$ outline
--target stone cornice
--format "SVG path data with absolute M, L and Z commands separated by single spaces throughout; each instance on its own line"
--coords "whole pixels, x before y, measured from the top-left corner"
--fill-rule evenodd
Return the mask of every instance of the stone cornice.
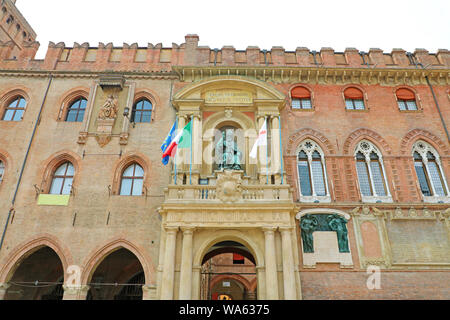
M 61 71 L 59 70 L 55 71 L 47 70 L 49 71 L 23 70 L 14 70 L 0 69 L 0 77 L 46 77 L 51 74 L 54 78 L 97 78 L 101 75 L 105 74 L 105 72 L 97 71 L 99 72 L 93 71 L 92 72 L 86 71 Z M 113 75 L 121 75 L 128 79 L 148 78 L 155 79 L 164 79 L 169 80 L 174 79 L 178 79 L 178 75 L 173 72 L 151 72 L 129 71 L 122 72 L 113 72 L 107 73 Z
M 181 81 L 190 82 L 198 81 L 213 77 L 227 76 L 231 75 L 248 77 L 267 82 L 280 83 L 298 83 L 325 84 L 333 84 L 342 85 L 356 83 L 370 85 L 378 84 L 391 86 L 404 85 L 413 85 L 426 84 L 425 76 L 427 76 L 432 84 L 437 85 L 446 85 L 450 84 L 450 69 L 427 69 L 405 68 L 353 68 L 331 67 L 318 67 L 264 66 L 231 66 L 227 67 L 193 66 L 172 66 L 173 70 L 179 75 Z

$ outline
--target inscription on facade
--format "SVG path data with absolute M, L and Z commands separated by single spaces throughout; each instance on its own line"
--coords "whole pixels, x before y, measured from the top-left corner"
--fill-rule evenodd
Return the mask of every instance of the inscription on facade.
M 246 91 L 236 90 L 212 90 L 214 91 L 209 91 L 205 93 L 205 102 L 212 104 L 250 104 L 254 101 L 251 93 Z

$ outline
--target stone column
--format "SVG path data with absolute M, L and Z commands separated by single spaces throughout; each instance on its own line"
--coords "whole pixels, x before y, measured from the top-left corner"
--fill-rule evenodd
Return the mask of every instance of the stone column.
M 183 149 L 179 149 L 178 151 L 177 149 L 176 159 L 175 159 L 177 167 L 177 184 L 181 185 L 183 180 L 183 173 L 185 173 L 185 150 Z M 178 129 L 177 133 L 185 127 L 186 123 L 186 116 L 184 115 L 179 114 L 178 117 Z
M 293 255 L 291 234 L 292 228 L 290 227 L 280 227 L 281 234 L 282 238 L 282 246 L 283 268 L 284 294 L 284 300 L 296 300 L 296 285 L 294 270 L 294 262 Z
M 156 300 L 157 297 L 156 292 L 157 294 L 157 289 L 156 285 L 144 285 L 142 286 L 143 294 L 143 300 Z
M 10 286 L 10 284 L 6 283 L 0 283 L 0 300 L 4 300 L 4 298 L 8 289 Z
M 200 282 L 201 270 L 201 266 L 195 265 L 197 266 L 193 266 L 192 285 L 192 300 L 200 300 Z
M 86 285 L 76 286 L 71 286 L 63 285 L 64 292 L 63 299 L 64 300 L 86 300 L 88 292 L 89 292 L 90 286 Z
M 256 266 L 257 280 L 257 296 L 259 300 L 266 300 L 266 296 L 265 273 L 265 267 L 261 266 Z
M 177 235 L 178 227 L 167 227 L 166 230 L 166 244 L 164 256 L 164 261 L 162 277 L 161 290 L 161 300 L 172 300 L 174 291 L 174 277 L 175 259 L 176 239 Z
M 192 268 L 192 256 L 193 234 L 194 228 L 182 228 L 183 233 L 182 254 L 180 277 L 179 300 L 190 300 L 192 297 L 192 275 L 193 277 Z
M 271 134 L 272 150 L 271 155 L 272 163 L 271 167 L 273 175 L 274 174 L 280 174 L 281 172 L 281 166 L 280 143 L 280 125 L 278 116 L 272 116 L 271 119 L 272 128 L 271 129 Z
M 266 184 L 267 180 L 266 175 L 267 177 L 268 171 L 268 165 L 267 160 L 268 162 L 267 153 L 267 147 L 269 146 L 258 146 L 258 159 L 260 183 L 262 184 Z M 265 116 L 260 115 L 259 117 L 258 115 L 258 121 L 257 134 L 258 136 L 260 130 L 263 125 L 265 120 Z M 268 125 L 267 123 L 267 127 L 269 127 Z M 253 147 L 253 143 L 252 146 L 250 147 Z
M 201 162 L 202 156 L 202 145 L 201 126 L 202 126 L 201 122 L 201 118 L 199 114 L 194 114 L 193 117 L 193 124 L 192 137 L 193 143 L 192 147 L 193 151 L 193 169 L 198 170 L 199 170 L 202 160 Z
M 265 236 L 265 262 L 266 284 L 266 300 L 279 300 L 278 288 L 277 265 L 276 260 L 275 241 L 274 237 L 275 227 L 265 227 L 263 229 Z

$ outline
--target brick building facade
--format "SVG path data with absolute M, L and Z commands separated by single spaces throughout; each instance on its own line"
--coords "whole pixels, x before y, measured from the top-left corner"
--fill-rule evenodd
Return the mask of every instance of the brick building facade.
M 450 51 L 440 49 L 434 55 L 421 48 L 412 53 L 396 48 L 389 54 L 373 48 L 367 54 L 350 47 L 340 53 L 326 47 L 317 52 L 301 47 L 292 52 L 277 46 L 268 51 L 253 46 L 241 51 L 229 46 L 216 50 L 200 45 L 198 35 L 187 35 L 185 43 L 168 48 L 151 44 L 146 47 L 78 44 L 50 43 L 44 60 L 34 59 L 39 45 L 34 33 L 11 0 L 2 1 L 0 26 L 0 221 L 3 233 L 0 246 L 0 299 L 209 299 L 214 298 L 259 299 L 450 299 L 450 143 L 447 129 L 450 125 Z M 178 150 L 176 159 L 163 166 L 160 147 L 176 120 L 180 129 L 192 123 L 192 148 Z M 237 149 L 237 167 L 221 168 L 219 158 L 230 149 L 222 149 L 221 134 Z M 248 156 L 263 124 L 268 124 L 268 146 L 259 146 L 257 160 Z

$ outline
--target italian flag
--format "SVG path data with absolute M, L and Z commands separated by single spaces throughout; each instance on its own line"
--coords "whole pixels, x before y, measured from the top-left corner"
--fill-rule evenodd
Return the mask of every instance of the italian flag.
M 190 148 L 191 146 L 191 137 L 192 121 L 190 121 L 183 129 L 179 131 L 175 137 L 171 142 L 164 152 L 162 156 L 164 158 L 167 156 L 174 157 L 174 156 L 176 152 L 177 148 Z
M 267 144 L 267 119 L 266 119 L 263 124 L 260 130 L 256 141 L 250 153 L 250 157 L 252 158 L 256 158 L 257 156 L 257 152 L 258 146 L 266 146 Z

